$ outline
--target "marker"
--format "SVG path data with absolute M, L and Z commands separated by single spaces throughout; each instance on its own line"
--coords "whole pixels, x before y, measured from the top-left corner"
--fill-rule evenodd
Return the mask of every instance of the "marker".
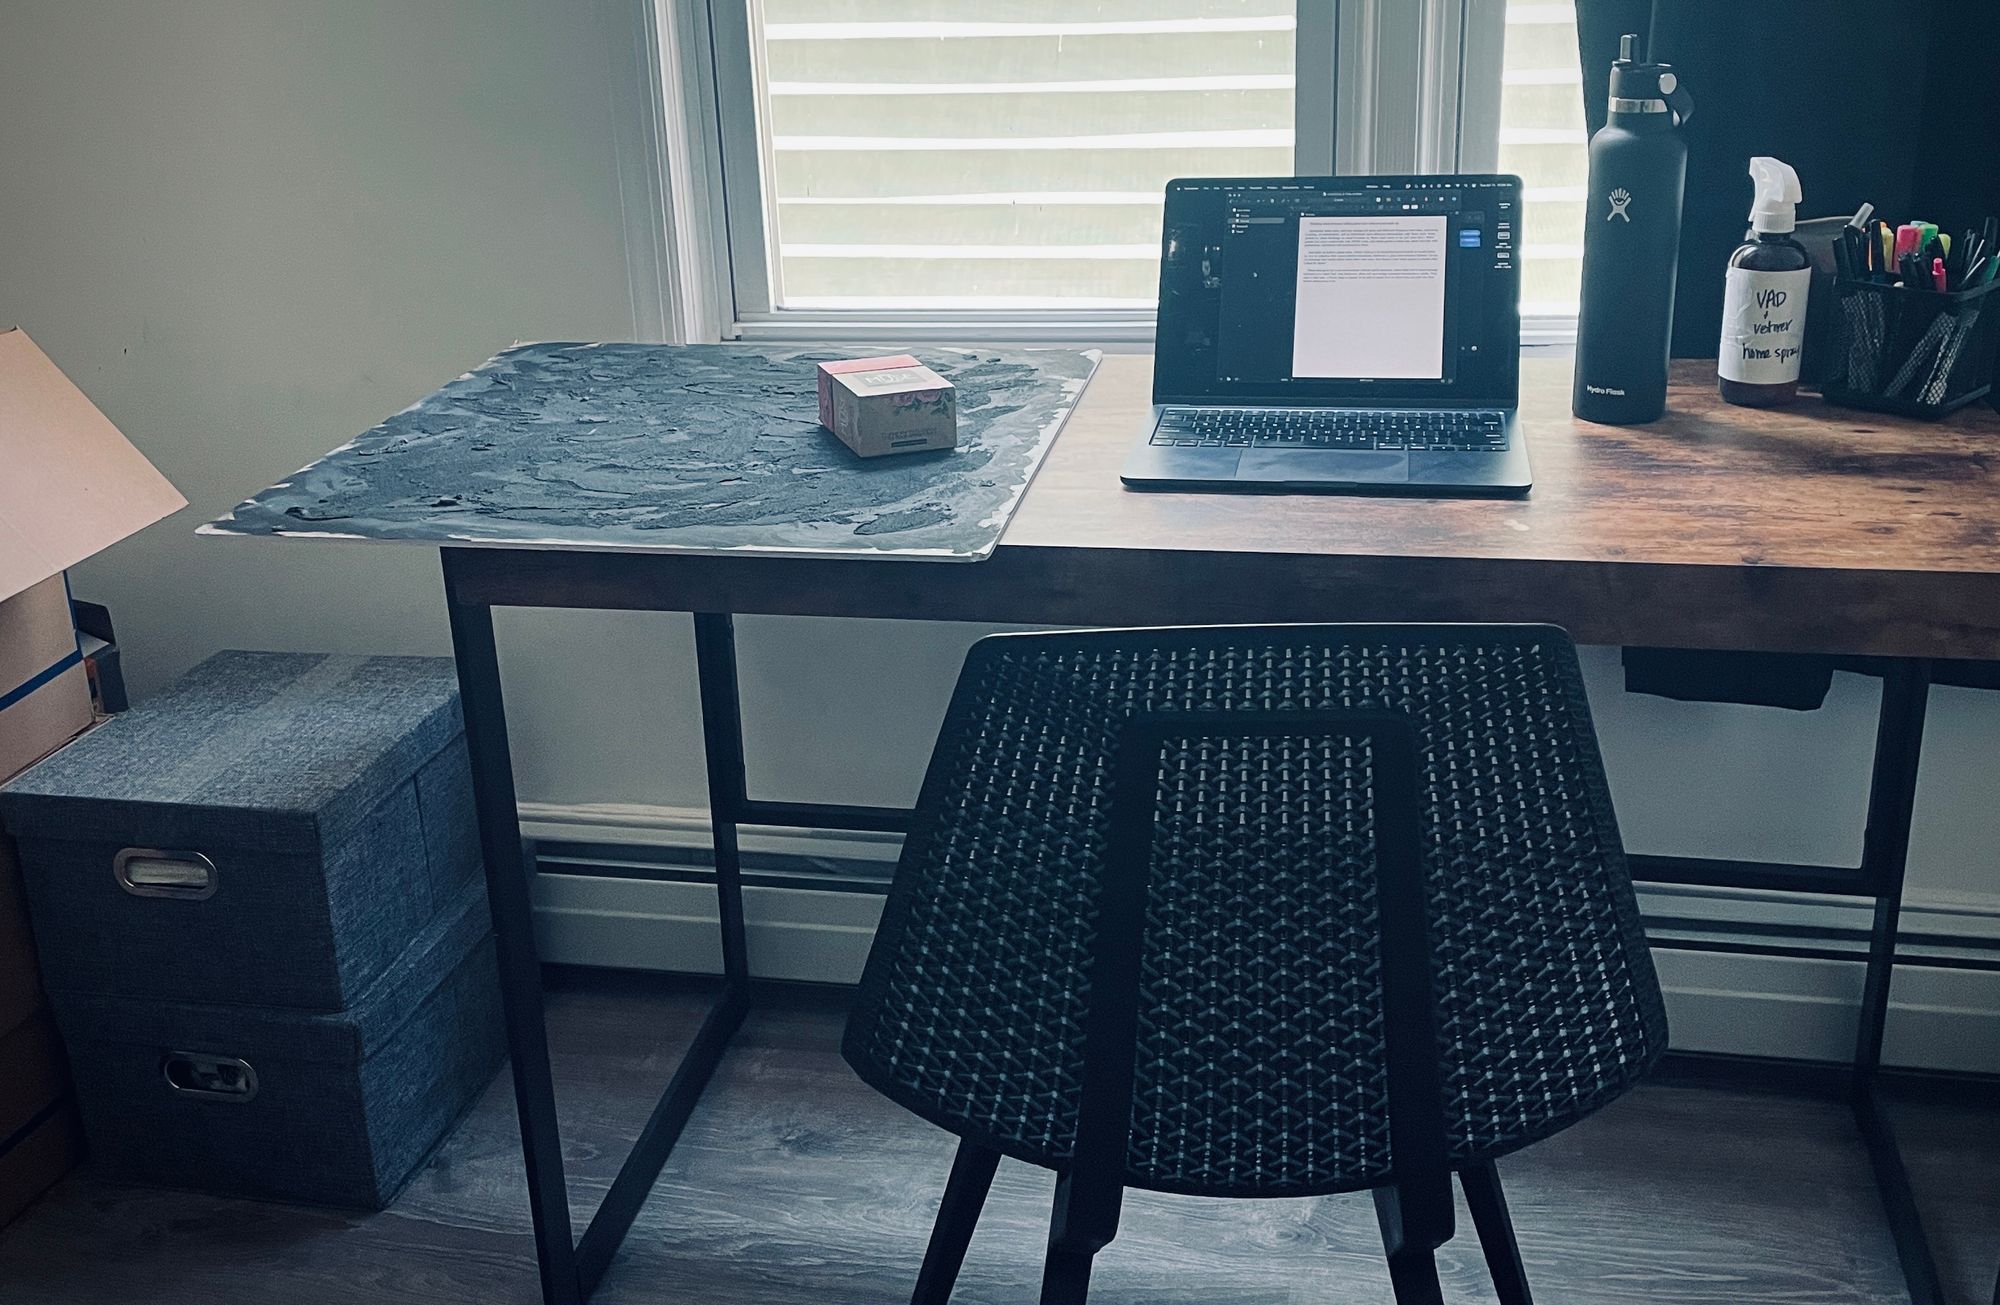
M 1943 258 L 1934 256 L 1931 262 L 1931 277 L 1934 289 L 1941 293 L 1946 291 L 1947 282 Z
M 1895 229 L 1894 260 L 1899 267 L 1906 256 L 1917 253 L 1922 248 L 1922 229 L 1919 224 L 1907 223 Z

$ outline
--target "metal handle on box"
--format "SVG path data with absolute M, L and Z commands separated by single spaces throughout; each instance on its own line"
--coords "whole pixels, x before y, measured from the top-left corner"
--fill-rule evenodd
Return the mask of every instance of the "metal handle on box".
M 244 1104 L 254 1099 L 259 1087 L 256 1072 L 249 1063 L 239 1058 L 181 1051 L 169 1051 L 162 1059 L 162 1074 L 171 1090 L 182 1096 Z
M 213 861 L 203 853 L 147 848 L 124 848 L 115 855 L 113 870 L 119 885 L 127 892 L 137 896 L 199 900 L 212 896 L 217 889 L 217 870 Z

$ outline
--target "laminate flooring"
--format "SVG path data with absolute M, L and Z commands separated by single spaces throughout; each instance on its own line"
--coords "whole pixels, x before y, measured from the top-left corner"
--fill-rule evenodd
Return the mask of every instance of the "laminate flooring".
M 1501 1163 L 1526 1263 L 1544 1305 L 1888 1305 L 1906 1300 L 1865 1159 L 1846 1109 L 1836 1102 L 1709 1088 L 1646 1085 L 1577 1128 Z M 762 1004 L 749 1018 L 594 1301 L 606 1305 L 697 1301 L 701 1305 L 874 1305 L 908 1299 L 954 1141 L 863 1087 L 839 1060 L 840 998 L 802 993 Z M 121 1185 L 84 1167 L 0 1235 L 0 1301 L 12 1305 L 333 1305 L 530 1305 L 538 1296 L 509 1080 L 502 1074 L 389 1210 L 369 1216 Z M 1364 1195 L 1272 1202 L 1209 1201 L 1130 1193 L 1119 1238 L 1098 1258 L 1093 1304 L 1390 1305 L 1372 1203 Z M 604 1189 L 704 1010 L 704 994 L 677 983 L 607 976 L 566 976 L 550 994 L 550 1026 L 578 1228 Z M 2000 1256 L 2000 1100 L 1984 1106 L 1902 1103 L 1896 1117 L 1954 1303 L 1988 1305 Z M 1035 1299 L 1052 1179 L 1046 1172 L 1004 1162 L 955 1296 L 956 1305 L 1025 1305 Z M 1439 1256 L 1450 1302 L 1494 1300 L 1464 1213 L 1459 1235 Z

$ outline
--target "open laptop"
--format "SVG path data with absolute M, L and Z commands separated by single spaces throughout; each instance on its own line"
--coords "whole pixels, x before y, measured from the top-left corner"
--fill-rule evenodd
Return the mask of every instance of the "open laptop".
M 1173 180 L 1167 185 L 1151 421 L 1123 468 L 1122 481 L 1134 488 L 1489 495 L 1520 495 L 1530 488 L 1529 462 L 1518 425 L 1520 180 L 1508 175 Z

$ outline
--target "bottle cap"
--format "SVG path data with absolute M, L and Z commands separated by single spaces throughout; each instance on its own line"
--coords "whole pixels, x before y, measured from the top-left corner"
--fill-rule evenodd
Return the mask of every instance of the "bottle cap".
M 1643 41 L 1636 33 L 1621 36 L 1619 56 L 1611 67 L 1609 82 L 1609 113 L 1621 117 L 1660 115 L 1678 128 L 1692 113 L 1692 100 L 1670 64 L 1646 61 Z
M 1796 225 L 1795 206 L 1803 199 L 1797 172 L 1789 165 L 1771 156 L 1757 156 L 1750 159 L 1749 170 L 1755 189 L 1755 198 L 1749 215 L 1752 227 L 1756 232 L 1785 233 L 1793 231 Z

